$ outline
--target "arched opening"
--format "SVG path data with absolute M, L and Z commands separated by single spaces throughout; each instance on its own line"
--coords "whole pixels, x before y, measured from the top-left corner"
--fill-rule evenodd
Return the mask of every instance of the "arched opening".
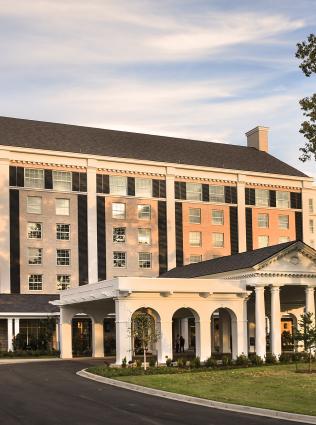
M 73 357 L 85 357 L 92 356 L 92 322 L 91 318 L 90 318 L 85 315 L 78 315 L 72 319 L 72 351 Z
M 144 351 L 142 341 L 135 335 L 134 331 L 135 321 L 138 314 L 141 313 L 148 315 L 152 322 L 151 326 L 149 326 L 148 330 L 149 334 L 152 332 L 157 332 L 158 336 L 160 333 L 160 317 L 157 311 L 149 307 L 145 307 L 136 310 L 133 314 L 131 320 L 131 344 L 133 356 L 132 355 L 133 359 L 143 359 Z M 158 337 L 157 342 L 154 337 L 149 343 L 148 348 L 146 352 L 146 357 L 153 357 L 157 358 L 158 355 L 159 339 Z
M 116 332 L 115 317 L 115 313 L 109 313 L 104 319 L 104 355 L 107 356 L 111 356 L 111 357 L 116 355 Z
M 231 310 L 227 308 L 219 308 L 214 311 L 211 316 L 211 344 L 212 356 L 221 358 L 223 355 L 235 358 L 237 354 L 237 324 L 235 313 Z
M 294 335 L 295 329 L 297 326 L 297 319 L 295 315 L 288 313 L 284 314 L 282 314 L 281 321 L 281 344 L 282 352 L 293 352 L 295 349 L 295 344 Z
M 181 357 L 192 357 L 198 355 L 197 345 L 198 346 L 199 331 L 198 327 L 199 323 L 199 318 L 197 313 L 193 309 L 189 308 L 180 308 L 173 314 L 172 321 L 172 338 L 173 356 L 174 358 Z

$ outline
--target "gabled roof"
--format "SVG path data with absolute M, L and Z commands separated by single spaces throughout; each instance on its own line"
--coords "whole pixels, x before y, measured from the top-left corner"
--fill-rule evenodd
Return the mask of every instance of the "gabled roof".
M 49 301 L 59 299 L 59 295 L 53 294 L 54 295 L 42 294 L 0 294 L 0 313 L 11 313 L 15 312 L 22 313 L 45 313 L 49 314 L 51 313 L 58 312 L 59 308 L 50 304 L 49 305 Z
M 251 268 L 270 258 L 291 246 L 302 244 L 302 245 L 308 247 L 302 241 L 292 241 L 267 247 L 228 256 L 221 257 L 184 266 L 175 268 L 159 276 L 162 278 L 192 278 L 211 275 L 238 270 Z
M 234 145 L 152 135 L 79 126 L 44 122 L 5 117 L 0 117 L 0 145 L 57 151 L 82 154 L 142 160 L 207 167 L 259 172 L 301 177 L 307 177 L 305 174 L 265 152 L 243 146 Z

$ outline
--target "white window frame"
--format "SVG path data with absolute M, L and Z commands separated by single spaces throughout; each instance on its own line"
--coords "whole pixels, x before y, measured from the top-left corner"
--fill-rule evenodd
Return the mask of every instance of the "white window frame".
M 147 245 L 151 245 L 151 229 L 149 228 L 138 228 L 138 244 Z
M 42 248 L 32 247 L 28 247 L 27 252 L 28 261 L 28 265 L 32 266 L 36 266 L 44 264 L 43 263 L 43 252 Z M 33 260 L 37 259 L 40 261 L 38 262 L 33 262 L 32 263 L 32 258 Z M 34 253 L 36 251 L 37 251 L 37 255 L 35 254 Z M 32 252 L 32 250 L 33 251 L 33 255 Z
M 71 235 L 71 225 L 67 223 L 57 223 L 56 226 L 56 240 L 59 241 L 70 241 Z M 58 230 L 58 226 L 68 226 L 68 231 L 62 230 Z M 62 235 L 64 235 L 68 235 L 68 238 L 61 238 L 57 236 Z
M 279 208 L 290 208 L 290 192 L 284 191 L 276 191 L 276 207 Z
M 152 267 L 152 254 L 149 252 L 139 252 L 138 255 L 138 268 L 141 269 L 151 269 Z M 145 257 L 145 256 L 148 258 L 141 258 L 142 256 Z
M 53 190 L 67 192 L 71 192 L 72 190 L 72 172 L 68 171 L 54 170 L 52 171 L 53 189 Z
M 43 169 L 31 168 L 25 168 L 24 171 L 24 187 L 26 188 L 43 189 L 44 187 L 44 171 Z
M 225 203 L 225 186 L 221 185 L 210 185 L 209 188 L 209 198 L 210 202 L 215 203 Z
M 43 275 L 41 274 L 33 274 L 33 273 L 28 275 L 28 287 L 29 291 L 42 291 L 43 289 Z M 31 288 L 30 285 L 32 284 L 40 286 L 40 288 Z M 34 280 L 34 282 L 31 282 L 31 278 L 35 279 Z M 38 279 L 37 283 L 35 280 L 37 280 Z
M 125 243 L 126 241 L 126 227 L 120 226 L 114 226 L 112 230 L 112 239 L 113 243 Z M 115 231 L 116 232 L 120 230 L 125 230 L 123 231 L 125 232 L 120 235 L 115 235 Z
M 38 196 L 27 196 L 27 213 L 30 214 L 42 214 L 42 197 Z M 30 202 L 32 200 L 30 199 L 35 200 L 35 199 L 39 200 L 39 208 L 38 210 L 34 207 L 34 203 L 32 206 Z
M 255 204 L 256 206 L 260 206 L 269 207 L 270 205 L 270 194 L 269 190 L 265 189 L 255 189 Z
M 189 234 L 189 245 L 192 247 L 201 247 L 202 245 L 202 233 L 199 231 L 190 231 Z
M 149 204 L 138 204 L 137 209 L 138 219 L 141 220 L 150 220 L 151 218 L 151 205 Z M 149 212 L 143 213 L 141 210 L 145 207 L 149 209 Z
M 216 209 L 217 210 L 213 209 L 215 210 L 211 210 L 211 215 L 212 225 L 224 225 L 224 210 L 220 210 Z M 216 215 L 216 214 L 218 214 L 217 218 Z
M 152 179 L 146 178 L 135 178 L 135 197 L 151 198 L 153 194 L 152 183 Z
M 282 215 L 279 215 L 278 218 L 278 225 L 279 229 L 289 229 L 289 215 L 285 215 L 286 214 Z M 281 221 L 283 220 L 286 219 L 286 221 L 284 222 Z
M 186 200 L 193 200 L 202 201 L 202 184 L 200 183 L 195 183 L 190 182 L 186 183 Z
M 202 261 L 202 255 L 190 255 L 189 259 L 189 263 L 192 264 L 198 263 Z
M 265 213 L 259 213 L 257 217 L 257 222 L 258 228 L 269 228 L 269 214 Z
M 43 228 L 43 227 L 42 223 L 34 222 L 28 222 L 27 225 L 27 239 L 34 240 L 42 240 Z M 33 230 L 29 227 L 33 226 L 31 225 L 40 226 L 40 229 L 38 230 Z M 38 232 L 40 235 L 40 237 L 30 237 L 30 233 L 32 233 L 33 231 L 35 235 Z
M 126 204 L 124 203 L 119 203 L 113 202 L 112 205 L 112 217 L 113 219 L 124 220 L 126 219 Z M 122 210 L 125 212 L 123 213 L 119 211 L 119 207 L 123 206 Z
M 113 268 L 126 268 L 127 266 L 127 254 L 126 252 L 118 251 L 114 251 L 113 254 Z M 122 265 L 117 265 L 119 264 L 124 264 Z M 115 258 L 116 257 L 118 258 Z
M 258 238 L 258 248 L 263 248 L 269 246 L 269 236 L 267 235 L 259 235 Z M 267 243 L 263 244 L 259 241 L 263 241 L 263 237 L 264 238 L 266 242 Z
M 285 243 L 290 241 L 290 237 L 288 236 L 280 236 L 279 239 L 279 243 Z
M 189 208 L 189 223 L 192 224 L 201 224 L 201 208 Z
M 217 248 L 222 248 L 224 247 L 225 237 L 223 232 L 213 232 L 212 235 L 212 247 Z
M 314 200 L 313 198 L 309 198 L 309 213 L 313 214 L 314 212 Z
M 67 274 L 58 274 L 56 277 L 56 289 L 59 291 L 61 291 L 69 289 L 71 286 L 71 275 Z M 66 281 L 63 281 L 64 280 Z
M 55 214 L 59 216 L 69 216 L 70 214 L 70 199 L 68 198 L 56 198 L 55 201 Z M 65 204 L 67 204 L 67 208 L 66 206 L 58 206 L 58 203 L 61 203 L 61 201 L 65 201 Z
M 71 266 L 71 250 L 69 249 L 59 248 L 57 249 L 56 250 L 56 266 L 67 267 Z M 67 255 L 62 256 L 60 255 L 63 251 L 65 255 L 67 253 L 68 253 L 68 257 Z M 66 262 L 66 264 L 59 264 L 60 259 L 62 262 Z M 68 260 L 67 262 L 65 261 Z
M 309 219 L 309 229 L 311 234 L 314 234 L 314 221 L 313 219 Z
M 126 196 L 127 194 L 127 189 L 128 181 L 126 176 L 110 175 L 109 178 L 110 190 L 110 194 L 113 195 L 119 195 Z

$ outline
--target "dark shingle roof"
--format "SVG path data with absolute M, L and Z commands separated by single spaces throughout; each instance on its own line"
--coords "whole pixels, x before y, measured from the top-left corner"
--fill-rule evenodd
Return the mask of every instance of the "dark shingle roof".
M 279 174 L 293 176 L 306 177 L 306 175 L 265 152 L 243 146 L 207 142 L 185 139 L 94 128 L 79 126 L 44 122 L 4 117 L 0 117 L 0 145 L 59 151 L 95 155 L 173 163 L 210 167 Z
M 217 258 L 214 259 L 175 268 L 161 275 L 160 278 L 192 278 L 210 275 L 232 271 L 250 268 L 264 261 L 288 247 L 297 243 L 297 241 L 292 241 L 255 250 Z
M 43 295 L 37 294 L 0 294 L 0 313 L 8 313 L 12 312 L 25 313 L 50 313 L 59 312 L 59 308 L 48 303 L 51 301 L 59 299 L 59 295 L 54 294 L 54 295 L 47 294 Z

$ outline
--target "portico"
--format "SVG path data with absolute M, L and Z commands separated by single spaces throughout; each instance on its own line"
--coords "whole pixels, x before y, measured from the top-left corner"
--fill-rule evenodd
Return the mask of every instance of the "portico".
M 120 277 L 112 280 L 95 283 L 64 291 L 59 300 L 52 303 L 60 307 L 61 353 L 62 358 L 71 358 L 73 354 L 72 341 L 72 320 L 79 315 L 90 318 L 92 323 L 92 357 L 104 357 L 104 319 L 108 317 L 115 318 L 116 364 L 120 364 L 125 357 L 128 362 L 133 358 L 135 350 L 130 331 L 134 313 L 141 310 L 153 316 L 160 338 L 155 347 L 155 353 L 160 363 L 165 363 L 166 358 L 174 358 L 174 333 L 182 334 L 187 344 L 185 348 L 189 349 L 189 324 L 193 322 L 195 337 L 195 354 L 203 361 L 216 352 L 215 347 L 222 353 L 230 353 L 233 358 L 252 351 L 264 358 L 268 350 L 278 357 L 282 351 L 282 343 L 281 320 L 298 320 L 300 315 L 305 311 L 315 312 L 316 260 L 316 251 L 302 242 L 298 241 L 189 265 L 174 269 L 157 278 Z M 291 338 L 291 327 L 287 335 Z

